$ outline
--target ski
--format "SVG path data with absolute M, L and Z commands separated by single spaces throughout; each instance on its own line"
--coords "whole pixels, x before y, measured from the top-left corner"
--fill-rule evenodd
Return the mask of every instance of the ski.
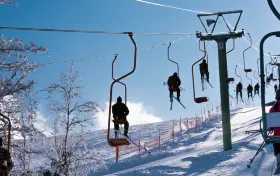
M 173 94 L 173 98 L 177 100 L 178 103 L 182 105 L 182 106 L 185 110 L 186 108 Z
M 206 78 L 203 78 L 209 85 L 213 88 L 212 84 L 208 81 L 207 82 Z

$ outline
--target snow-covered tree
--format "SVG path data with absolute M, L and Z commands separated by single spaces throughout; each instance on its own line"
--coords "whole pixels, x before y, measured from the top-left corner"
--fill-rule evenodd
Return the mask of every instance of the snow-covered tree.
M 61 73 L 60 83 L 53 83 L 48 87 L 48 91 L 52 96 L 52 101 L 49 105 L 49 110 L 54 113 L 54 123 L 53 127 L 54 135 L 54 150 L 55 156 L 51 155 L 50 158 L 53 171 L 60 173 L 66 176 L 71 175 L 84 175 L 100 165 L 104 164 L 104 153 L 101 151 L 97 151 L 88 149 L 84 138 L 85 134 L 85 130 L 94 125 L 93 116 L 98 112 L 104 109 L 97 103 L 92 101 L 82 102 L 81 97 L 81 77 L 77 71 L 74 71 L 73 65 L 71 65 L 66 73 Z
M 34 125 L 36 118 L 36 113 L 34 108 L 36 103 L 33 98 L 32 103 L 28 101 L 28 97 L 32 99 L 30 95 L 30 90 L 35 81 L 27 78 L 30 74 L 33 71 L 37 68 L 36 64 L 28 57 L 32 54 L 47 53 L 47 49 L 41 46 L 38 46 L 33 42 L 26 44 L 21 40 L 12 38 L 6 39 L 3 34 L 0 40 L 0 112 L 5 115 L 11 118 L 12 126 L 12 137 L 13 141 L 12 146 L 12 156 L 16 157 L 16 161 L 25 160 L 16 167 L 23 172 L 26 167 L 26 158 L 37 151 L 30 148 L 30 141 L 35 135 L 40 134 Z M 7 140 L 7 124 L 0 122 L 0 136 L 4 138 L 5 144 Z M 0 4 L 6 3 L 11 4 L 10 2 L 4 1 L 0 1 Z M 13 139 L 23 139 L 17 141 Z
M 36 82 L 33 80 L 26 81 L 26 79 L 32 71 L 34 71 L 37 67 L 35 63 L 30 60 L 27 56 L 27 54 L 32 53 L 36 54 L 41 53 L 46 53 L 47 49 L 41 46 L 37 46 L 33 41 L 28 45 L 24 44 L 23 40 L 13 39 L 11 38 L 6 40 L 2 34 L 0 41 L 0 69 L 1 73 L 0 80 L 0 104 L 2 99 L 6 96 L 13 95 L 14 93 L 18 93 L 23 92 L 32 86 Z
M 14 5 L 16 5 L 17 7 L 18 3 L 16 2 L 5 0 L 0 0 L 0 4 Z
M 42 144 L 45 137 L 44 133 L 38 129 L 37 129 L 35 125 L 37 121 L 38 111 L 37 109 L 38 103 L 34 95 L 31 91 L 26 91 L 19 97 L 17 97 L 18 102 L 21 106 L 20 111 L 16 116 L 18 118 L 13 118 L 13 136 L 20 140 L 14 141 L 12 145 L 13 147 L 13 152 L 12 156 L 16 159 L 16 166 L 13 170 L 13 173 L 21 174 L 31 172 L 31 169 L 29 168 L 32 158 L 39 158 L 43 153 L 44 148 L 39 144 Z

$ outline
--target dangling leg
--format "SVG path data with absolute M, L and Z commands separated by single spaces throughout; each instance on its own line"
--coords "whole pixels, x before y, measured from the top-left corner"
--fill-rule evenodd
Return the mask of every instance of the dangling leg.
M 180 100 L 180 88 L 179 87 L 175 88 L 177 89 L 177 98 L 179 102 Z
M 119 130 L 119 124 L 114 124 L 115 133 L 115 137 L 116 139 L 118 135 L 117 131 Z
M 124 135 L 128 137 L 128 135 L 129 123 L 126 119 L 126 123 L 124 125 Z
M 244 104 L 242 96 L 242 91 L 240 91 L 241 102 L 242 101 Z
M 206 75 L 207 78 L 206 78 L 209 83 L 209 72 L 207 72 Z
M 238 91 L 236 89 L 236 93 L 237 105 L 238 103 Z
M 172 87 L 169 87 L 169 92 L 170 92 L 169 96 L 170 98 L 170 102 L 172 100 L 173 92 Z
M 205 80 L 204 76 L 204 72 L 201 72 L 201 81 L 202 87 L 202 91 L 204 91 L 204 78 Z

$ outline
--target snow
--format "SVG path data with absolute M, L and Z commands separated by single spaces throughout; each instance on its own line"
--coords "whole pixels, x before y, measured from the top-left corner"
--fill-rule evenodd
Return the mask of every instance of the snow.
M 101 159 L 105 161 L 105 165 L 96 164 L 96 170 L 94 170 L 87 176 L 94 176 L 105 175 L 109 176 L 118 175 L 163 175 L 212 176 L 230 176 L 234 175 L 243 176 L 263 176 L 270 175 L 276 168 L 272 144 L 266 146 L 255 159 L 250 168 L 247 168 L 251 158 L 253 158 L 256 152 L 263 141 L 262 137 L 260 133 L 252 133 L 246 134 L 245 131 L 250 130 L 259 130 L 259 124 L 261 113 L 261 107 L 253 108 L 241 108 L 231 111 L 231 121 L 232 149 L 228 151 L 223 151 L 223 140 L 221 114 L 215 114 L 202 123 L 200 127 L 187 130 L 189 126 L 182 119 L 181 128 L 178 120 L 172 121 L 164 121 L 156 123 L 146 124 L 131 126 L 129 132 L 132 139 L 137 143 L 140 138 L 141 146 L 142 144 L 140 157 L 138 147 L 134 145 L 125 146 L 120 148 L 120 156 L 118 164 L 115 160 L 115 148 L 108 146 L 106 137 L 107 130 L 94 131 L 83 134 L 85 141 L 85 149 L 94 152 L 103 152 L 107 153 Z M 31 158 L 31 170 L 39 170 L 45 166 L 50 161 L 44 156 Z M 49 157 L 55 153 L 47 147 L 53 144 L 53 139 L 49 137 L 44 140 L 44 144 L 37 144 L 35 145 L 45 147 Z M 174 142 L 172 136 L 173 123 L 176 125 L 174 127 L 175 135 Z M 158 138 L 161 133 L 161 144 L 159 147 Z M 143 149 L 144 144 L 149 150 L 150 154 Z M 16 167 L 20 164 L 15 161 Z M 88 166 L 80 166 L 81 169 Z
M 184 175 L 193 176 L 197 175 L 206 176 L 212 176 L 217 175 L 230 176 L 234 175 L 243 176 L 262 176 L 271 175 L 275 168 L 275 158 L 273 152 L 273 148 L 271 144 L 265 147 L 256 158 L 250 169 L 246 167 L 255 154 L 258 148 L 263 141 L 262 137 L 260 133 L 253 133 L 245 134 L 245 130 L 258 130 L 261 113 L 261 108 L 245 108 L 237 110 L 231 112 L 232 149 L 228 151 L 223 151 L 223 141 L 221 117 L 218 115 L 205 121 L 199 129 L 188 132 L 184 126 L 182 127 L 183 131 L 178 130 L 178 126 L 175 126 L 176 133 L 174 143 L 172 139 L 166 141 L 159 147 L 154 148 L 150 150 L 151 154 L 141 153 L 140 158 L 137 152 L 121 156 L 118 163 L 115 162 L 114 151 L 114 147 L 110 154 L 113 154 L 107 160 L 107 167 L 91 173 L 88 176 L 101 175 Z M 135 126 L 132 130 L 135 135 L 139 129 L 141 132 L 141 141 L 143 135 L 147 140 L 152 138 L 150 134 L 156 134 L 157 127 L 161 126 L 166 133 L 173 121 L 171 121 L 154 124 Z M 106 141 L 104 137 L 102 145 L 106 145 Z M 99 140 L 99 143 L 95 145 L 101 145 Z

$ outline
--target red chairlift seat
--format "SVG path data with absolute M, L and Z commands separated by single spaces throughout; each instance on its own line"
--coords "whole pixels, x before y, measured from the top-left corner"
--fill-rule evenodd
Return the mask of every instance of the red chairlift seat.
M 198 103 L 203 103 L 208 101 L 208 98 L 206 97 L 198 97 L 200 98 L 195 98 L 195 102 Z
M 116 147 L 125 145 L 129 145 L 130 144 L 127 138 L 109 138 L 108 141 L 109 145 L 113 147 Z
M 246 73 L 251 72 L 252 72 L 252 69 L 244 69 L 244 70 Z
M 126 120 L 122 120 L 124 119 L 118 120 L 114 120 L 116 119 L 112 120 L 114 124 L 124 124 L 128 121 Z
M 109 145 L 113 147 L 123 146 L 124 145 L 128 145 L 130 144 L 128 139 L 126 138 L 109 138 L 108 141 Z M 124 124 L 128 121 L 123 119 L 118 120 L 114 119 L 115 120 L 112 120 L 114 124 Z
M 227 78 L 226 81 L 227 83 L 232 82 L 234 82 L 234 78 Z

